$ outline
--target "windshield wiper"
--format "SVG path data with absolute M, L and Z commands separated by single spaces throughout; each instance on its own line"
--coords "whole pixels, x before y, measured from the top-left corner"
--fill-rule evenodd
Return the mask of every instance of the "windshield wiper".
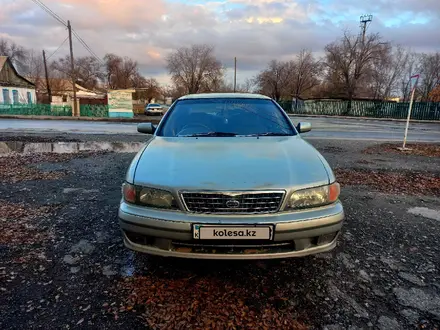
M 269 132 L 265 133 L 261 133 L 246 135 L 249 136 L 289 136 L 293 135 L 289 133 L 277 132 Z
M 185 137 L 234 137 L 238 135 L 236 133 L 226 132 L 218 132 L 212 131 L 214 132 L 199 133 L 188 135 L 182 135 Z

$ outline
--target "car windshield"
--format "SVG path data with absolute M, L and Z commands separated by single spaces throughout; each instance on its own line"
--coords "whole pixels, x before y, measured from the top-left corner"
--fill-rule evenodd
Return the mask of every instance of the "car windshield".
M 160 107 L 160 104 L 149 104 L 148 107 Z
M 272 100 L 265 99 L 225 98 L 214 98 L 212 99 L 190 99 L 177 101 L 157 134 L 159 136 L 171 137 L 182 136 L 205 136 L 209 137 L 220 136 L 235 136 L 239 135 L 258 136 L 288 136 L 297 134 L 291 124 L 281 110 Z

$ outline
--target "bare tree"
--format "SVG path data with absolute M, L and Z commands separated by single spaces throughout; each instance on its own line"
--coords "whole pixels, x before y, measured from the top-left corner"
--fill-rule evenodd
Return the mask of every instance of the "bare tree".
M 28 55 L 28 51 L 23 47 L 8 39 L 0 38 L 0 56 L 8 56 L 14 65 L 21 74 L 25 69 L 25 63 L 27 59 Z
M 371 68 L 371 89 L 375 99 L 386 99 L 399 91 L 399 81 L 404 73 L 408 63 L 410 55 L 409 51 L 399 45 L 393 48 L 392 47 L 384 48 L 383 51 L 378 58 L 374 60 Z
M 410 77 L 415 74 L 416 74 L 419 67 L 420 58 L 420 54 L 412 52 L 408 54 L 408 59 L 401 76 L 399 86 L 400 84 L 400 93 L 402 97 L 403 101 L 409 101 L 410 96 L 411 92 L 410 81 Z
M 77 83 L 86 88 L 91 90 L 95 89 L 98 85 L 100 81 L 104 80 L 103 66 L 95 57 L 89 56 L 83 57 L 75 57 L 75 75 Z M 66 56 L 52 62 L 51 67 L 53 70 L 57 70 L 63 78 L 70 78 L 72 75 L 70 63 L 70 57 Z
M 440 52 L 430 54 L 421 54 L 419 70 L 418 70 L 421 76 L 421 79 L 419 83 L 419 87 L 420 95 L 423 101 L 429 101 L 429 93 L 440 84 Z
M 45 80 L 44 65 L 42 55 L 41 53 L 36 53 L 33 49 L 27 52 L 27 56 L 23 64 L 23 71 L 22 73 L 24 77 L 35 84 L 37 88 L 41 85 L 41 81 Z
M 252 93 L 255 89 L 255 80 L 250 78 L 247 78 L 242 84 L 238 84 L 238 90 L 245 93 Z
M 156 79 L 152 78 L 148 78 L 150 79 L 146 79 L 146 94 L 148 102 L 149 102 L 154 98 L 156 99 L 163 95 L 164 93 L 159 83 Z
M 260 93 L 267 95 L 274 99 L 278 101 L 283 97 L 288 96 L 288 87 L 290 68 L 288 63 L 275 60 L 272 60 L 269 64 L 267 68 L 259 73 L 255 79 L 256 86 Z
M 214 47 L 207 45 L 191 45 L 193 46 L 179 48 L 168 56 L 167 61 L 167 68 L 175 85 L 184 88 L 186 92 L 191 94 L 206 91 L 214 90 L 218 88 L 224 74 L 221 62 L 217 60 L 214 54 Z
M 303 49 L 299 53 L 294 60 L 290 61 L 288 65 L 290 71 L 288 84 L 291 95 L 295 97 L 298 100 L 299 97 L 304 97 L 304 94 L 320 84 L 320 80 L 319 77 L 322 71 L 322 65 L 319 60 L 315 59 L 311 51 Z M 295 103 L 295 110 L 297 106 L 297 101 Z
M 346 32 L 340 41 L 334 42 L 325 47 L 326 55 L 326 62 L 332 82 L 335 87 L 343 92 L 343 96 L 347 98 L 349 101 L 347 112 L 351 110 L 351 101 L 356 94 L 358 90 L 360 83 L 371 70 L 373 62 L 379 60 L 383 53 L 386 52 L 389 46 L 388 43 L 382 42 L 379 34 L 375 34 L 367 35 L 364 41 L 356 35 L 351 35 Z
M 136 72 L 132 75 L 131 80 L 131 87 L 138 88 L 146 88 L 147 84 L 147 79 L 140 74 L 139 72 Z
M 255 79 L 249 78 L 248 78 L 242 83 L 238 83 L 236 86 L 235 91 L 239 93 L 251 93 L 255 91 L 256 87 L 256 83 Z M 232 92 L 234 91 L 234 87 L 233 83 L 228 83 L 230 84 L 225 84 L 224 89 L 222 92 Z
M 134 83 L 134 87 L 138 89 L 134 95 L 134 99 L 141 100 L 147 103 L 151 102 L 152 99 L 156 99 L 162 96 L 163 92 L 160 85 L 156 79 L 152 78 L 147 79 L 139 75 L 135 79 Z
M 127 57 L 123 58 L 114 54 L 106 54 L 104 58 L 105 62 L 107 84 L 110 89 L 123 89 L 135 87 L 135 85 L 138 81 L 139 75 L 138 65 L 137 62 Z
M 162 90 L 165 97 L 170 97 L 175 100 L 176 99 L 182 96 L 186 93 L 184 88 L 181 86 L 172 85 L 168 85 L 164 87 L 163 86 Z

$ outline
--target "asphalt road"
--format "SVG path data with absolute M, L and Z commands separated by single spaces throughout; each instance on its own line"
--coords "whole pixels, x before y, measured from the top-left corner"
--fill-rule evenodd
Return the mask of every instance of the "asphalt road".
M 304 136 L 308 138 L 356 140 L 379 140 L 398 141 L 402 140 L 406 123 L 401 122 L 354 119 L 305 117 L 293 118 L 291 119 L 296 123 L 300 121 L 308 121 L 312 123 L 313 130 Z M 99 122 L 83 121 L 43 120 L 4 119 L 0 119 L 0 132 L 4 131 L 13 132 L 60 132 L 75 133 L 98 134 L 138 134 L 136 131 L 136 123 Z M 411 123 L 408 136 L 408 141 L 429 142 L 433 142 L 440 141 L 440 124 L 432 123 Z

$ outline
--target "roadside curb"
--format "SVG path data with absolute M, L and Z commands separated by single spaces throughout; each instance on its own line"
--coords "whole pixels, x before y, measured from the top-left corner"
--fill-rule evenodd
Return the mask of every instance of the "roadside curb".
M 383 118 L 364 117 L 346 116 L 321 115 L 305 114 L 294 114 L 288 113 L 288 116 L 292 118 L 297 117 L 306 117 L 327 118 L 346 119 L 359 120 L 380 121 L 402 122 L 406 122 L 406 119 Z M 415 123 L 440 124 L 440 121 L 430 120 L 415 120 L 411 119 L 410 122 Z
M 84 121 L 107 122 L 124 122 L 135 123 L 150 122 L 154 124 L 158 124 L 161 118 L 155 117 L 135 118 L 116 118 L 94 117 L 82 117 L 60 116 L 43 116 L 21 115 L 0 115 L 0 119 L 19 119 L 42 120 L 61 120 L 80 121 Z

